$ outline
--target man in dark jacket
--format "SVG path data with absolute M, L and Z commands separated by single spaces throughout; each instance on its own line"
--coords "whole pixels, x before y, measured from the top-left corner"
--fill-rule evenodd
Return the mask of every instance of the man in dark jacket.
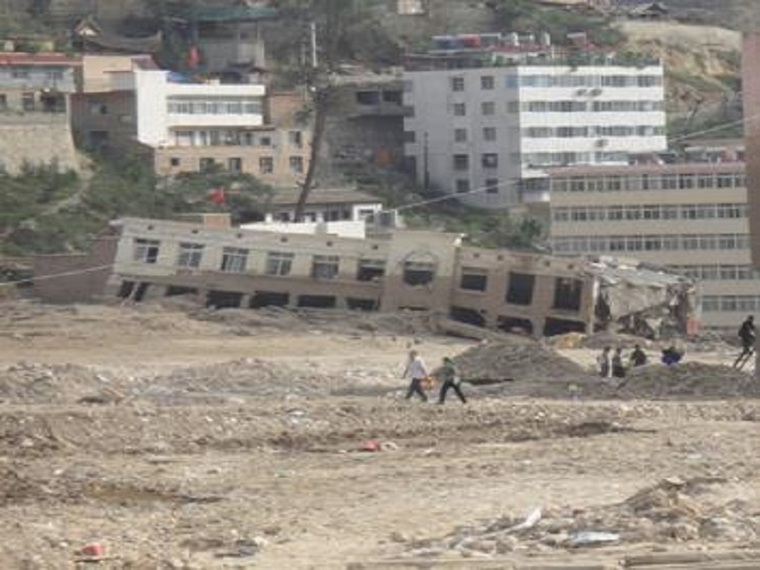
M 740 368 L 749 358 L 753 354 L 756 336 L 753 315 L 749 315 L 743 322 L 740 327 L 738 334 L 742 343 L 742 351 L 735 361 L 733 366 L 736 368 Z
M 461 379 L 453 360 L 449 357 L 444 357 L 442 366 L 438 373 L 441 386 L 439 396 L 439 404 L 444 404 L 447 393 L 449 389 L 453 389 L 464 405 L 467 401 L 460 387 Z

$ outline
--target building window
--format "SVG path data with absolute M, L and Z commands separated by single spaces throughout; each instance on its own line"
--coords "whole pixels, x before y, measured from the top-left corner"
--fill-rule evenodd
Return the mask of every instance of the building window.
M 494 153 L 487 153 L 482 155 L 482 167 L 491 169 L 498 168 L 498 154 Z
M 181 165 L 181 161 L 180 158 L 176 157 L 171 157 L 170 160 L 170 166 L 173 167 L 178 167 Z
M 107 104 L 100 102 L 94 102 L 90 104 L 90 113 L 93 115 L 108 115 L 108 108 Z
M 301 131 L 288 131 L 288 139 L 289 145 L 299 148 L 303 147 L 303 137 Z
M 465 171 L 469 169 L 469 155 L 465 154 L 454 154 L 453 157 L 453 166 L 454 170 Z
M 481 84 L 481 89 L 486 90 L 493 90 L 495 86 L 494 76 L 481 76 L 480 80 Z
M 242 172 L 242 159 L 237 157 L 233 157 L 228 159 L 228 171 L 237 173 Z
M 490 116 L 495 114 L 495 103 L 493 102 L 483 102 L 481 105 L 481 111 L 482 115 L 486 116 Z
M 179 252 L 177 260 L 177 267 L 194 268 L 198 268 L 200 265 L 204 248 L 203 244 L 191 243 L 179 243 Z
M 455 103 L 453 106 L 453 112 L 454 116 L 466 116 L 466 107 L 465 103 Z
M 267 254 L 266 269 L 266 274 L 268 275 L 285 276 L 290 274 L 294 257 L 294 253 L 278 252 L 270 252 Z
M 452 77 L 451 80 L 451 90 L 455 92 L 461 92 L 465 90 L 465 82 L 464 77 Z
M 460 289 L 472 291 L 486 291 L 488 279 L 487 270 L 478 268 L 471 268 L 463 267 L 460 282 Z
M 233 273 L 242 273 L 246 271 L 249 250 L 241 248 L 228 247 L 224 247 L 222 256 L 221 271 Z
M 133 257 L 134 261 L 153 264 L 157 262 L 159 254 L 160 241 L 140 238 L 136 238 L 134 241 L 134 246 Z
M 403 135 L 403 141 L 406 143 L 415 143 L 416 141 L 416 132 L 414 131 L 405 131 Z
M 467 141 L 467 129 L 461 128 L 457 128 L 454 132 L 454 138 L 455 142 L 462 143 Z
M 209 172 L 213 171 L 215 166 L 215 162 L 213 158 L 204 157 L 199 159 L 199 168 L 200 172 Z
M 483 127 L 483 141 L 496 141 L 497 137 L 497 131 L 495 127 Z
M 22 95 L 22 109 L 25 111 L 34 111 L 35 107 L 35 94 L 31 92 L 23 92 Z
M 385 262 L 381 259 L 360 259 L 358 263 L 357 280 L 363 282 L 367 282 L 376 281 L 383 277 L 385 273 Z
M 11 72 L 12 78 L 17 79 L 27 79 L 30 77 L 30 73 L 28 69 L 20 68 L 14 68 Z
M 455 187 L 456 193 L 461 194 L 468 193 L 470 190 L 470 184 L 469 180 L 463 179 L 458 179 L 455 183 Z
M 557 278 L 555 281 L 554 301 L 553 306 L 555 309 L 572 311 L 576 312 L 580 310 L 582 296 L 583 282 L 577 279 L 563 278 Z
M 419 262 L 407 261 L 404 265 L 403 281 L 408 285 L 414 286 L 425 285 L 431 283 L 435 276 L 435 264 L 431 262 Z
M 259 157 L 259 170 L 261 174 L 272 174 L 274 171 L 274 161 L 273 157 Z
M 259 138 L 259 146 L 266 147 L 271 147 L 272 145 L 272 140 L 270 136 L 263 136 Z
M 499 194 L 499 180 L 495 178 L 490 178 L 485 180 L 485 189 L 486 193 L 491 194 Z
M 312 269 L 311 276 L 316 279 L 322 279 L 329 280 L 334 279 L 338 276 L 339 270 L 339 256 L 314 255 L 312 263 Z
M 509 272 L 509 279 L 508 288 L 506 296 L 506 302 L 510 304 L 521 305 L 531 305 L 535 286 L 535 275 Z
M 293 156 L 289 158 L 289 164 L 291 172 L 298 174 L 303 173 L 304 168 L 303 161 L 303 157 L 297 156 Z

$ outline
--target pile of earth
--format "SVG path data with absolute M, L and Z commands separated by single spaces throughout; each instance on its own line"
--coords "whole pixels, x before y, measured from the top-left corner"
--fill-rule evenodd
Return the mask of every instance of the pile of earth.
M 747 397 L 760 397 L 760 383 L 754 381 L 751 375 L 731 367 L 694 362 L 688 362 L 669 367 L 658 363 L 633 369 L 625 379 L 602 379 L 573 361 L 539 342 L 518 340 L 507 342 L 483 343 L 468 350 L 454 358 L 463 379 L 478 388 L 478 392 L 497 396 L 523 396 L 543 398 L 622 399 L 736 398 Z
M 108 389 L 108 379 L 92 370 L 85 367 L 71 364 L 57 365 L 52 365 L 33 363 L 20 363 L 0 371 L 0 402 L 16 404 L 42 404 L 75 402 L 90 395 L 95 392 Z
M 632 369 L 619 385 L 611 385 L 615 395 L 621 398 L 642 398 L 663 399 L 689 397 L 693 398 L 722 399 L 746 397 L 760 397 L 760 384 L 749 374 L 731 367 L 694 362 L 687 362 L 672 366 L 654 364 Z
M 581 509 L 565 506 L 557 508 L 537 508 L 525 517 L 506 516 L 472 525 L 458 527 L 442 538 L 419 540 L 399 538 L 404 544 L 403 557 L 469 557 L 498 556 L 512 552 L 532 553 L 555 549 L 577 549 L 608 544 L 665 543 L 741 543 L 757 541 L 760 536 L 760 523 L 754 515 L 758 506 L 737 498 L 727 499 L 719 493 L 726 480 L 717 478 L 699 478 L 686 481 L 673 476 L 638 492 L 621 503 Z

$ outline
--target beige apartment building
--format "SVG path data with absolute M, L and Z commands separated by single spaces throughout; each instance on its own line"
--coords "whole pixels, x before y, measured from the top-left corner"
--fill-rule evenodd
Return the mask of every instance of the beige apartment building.
M 256 308 L 267 306 L 334 308 L 374 311 L 423 310 L 434 311 L 466 323 L 493 329 L 519 330 L 536 335 L 550 335 L 572 331 L 587 332 L 593 326 L 596 280 L 581 260 L 464 246 L 459 234 L 424 231 L 394 230 L 363 239 L 324 234 L 297 234 L 224 227 L 217 216 L 191 222 L 125 218 L 114 223 L 114 235 L 100 237 L 88 256 L 52 256 L 37 258 L 35 276 L 52 278 L 36 281 L 36 293 L 45 300 L 65 302 L 91 295 L 116 296 L 136 301 L 181 294 L 194 295 L 206 306 Z
M 703 327 L 735 330 L 747 314 L 760 311 L 760 273 L 752 267 L 750 257 L 747 193 L 744 162 L 730 162 L 636 165 L 620 167 L 578 167 L 554 169 L 551 173 L 551 243 L 555 254 L 605 256 L 635 259 L 672 269 L 699 280 L 701 292 L 701 323 Z

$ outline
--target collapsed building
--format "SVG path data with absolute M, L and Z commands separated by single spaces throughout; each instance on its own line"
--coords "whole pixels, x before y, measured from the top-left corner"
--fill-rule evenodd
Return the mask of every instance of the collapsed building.
M 462 234 L 401 229 L 365 220 L 367 235 L 350 237 L 329 233 L 327 224 L 314 224 L 315 233 L 291 233 L 278 226 L 247 229 L 232 227 L 226 214 L 206 214 L 178 221 L 126 218 L 114 221 L 108 234 L 99 236 L 88 255 L 40 256 L 35 260 L 35 291 L 42 300 L 54 302 L 84 301 L 105 295 L 138 302 L 167 296 L 188 295 L 209 307 L 258 308 L 272 306 L 393 312 L 406 310 L 435 312 L 461 322 L 481 327 L 544 336 L 573 332 L 590 333 L 602 326 L 617 326 L 628 318 L 635 328 L 646 322 L 649 334 L 656 337 L 662 324 L 685 331 L 687 321 L 693 317 L 693 300 L 687 280 L 681 282 L 685 292 L 673 294 L 676 282 L 668 284 L 668 295 L 656 295 L 650 289 L 661 286 L 643 278 L 635 279 L 590 263 L 585 259 L 472 247 L 464 244 Z

